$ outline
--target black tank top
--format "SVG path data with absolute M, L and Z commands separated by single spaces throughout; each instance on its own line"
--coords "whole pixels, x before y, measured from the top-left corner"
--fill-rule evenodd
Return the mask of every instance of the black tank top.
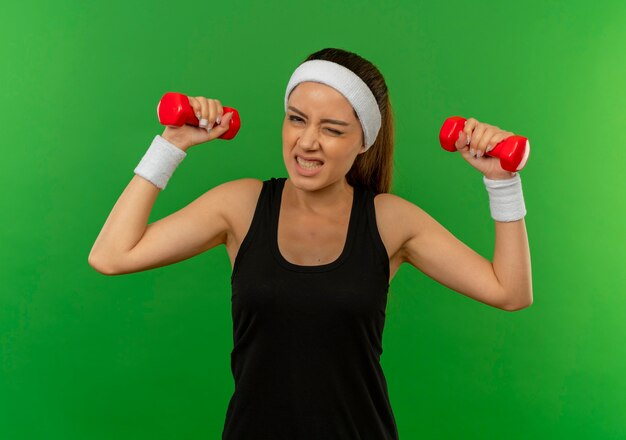
M 314 266 L 303 266 L 290 263 L 279 252 L 277 237 L 280 204 L 286 177 L 264 180 L 251 224 L 236 257 L 231 278 L 232 289 L 233 349 L 231 353 L 231 368 L 236 387 L 227 408 L 222 440 L 331 440 L 338 439 L 384 440 L 399 439 L 380 359 L 389 283 L 389 260 L 375 222 L 374 193 L 365 187 L 355 186 L 346 242 L 341 255 L 331 263 Z

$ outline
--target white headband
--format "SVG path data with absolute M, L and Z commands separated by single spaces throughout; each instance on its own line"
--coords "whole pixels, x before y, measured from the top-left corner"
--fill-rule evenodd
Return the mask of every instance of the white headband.
M 290 92 L 301 82 L 310 81 L 323 83 L 332 87 L 341 93 L 350 103 L 356 112 L 361 123 L 364 135 L 364 143 L 367 151 L 376 140 L 381 124 L 381 116 L 379 107 L 373 94 L 365 82 L 357 75 L 349 69 L 339 64 L 325 60 L 310 60 L 299 65 L 290 78 L 285 95 L 285 112 L 287 112 L 287 103 Z

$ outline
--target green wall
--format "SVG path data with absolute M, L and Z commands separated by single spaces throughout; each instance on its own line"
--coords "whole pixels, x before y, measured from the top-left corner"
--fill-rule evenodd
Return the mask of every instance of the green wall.
M 329 46 L 351 50 L 373 61 L 387 78 L 397 120 L 394 192 L 424 209 L 470 247 L 491 260 L 495 231 L 481 175 L 461 158 L 441 150 L 437 133 L 445 117 L 459 113 L 529 137 L 533 150 L 522 175 L 533 270 L 534 305 L 512 313 L 487 306 L 444 287 L 411 266 L 403 265 L 391 284 L 382 361 L 401 439 L 626 439 L 625 222 L 626 4 L 622 1 L 440 2 L 397 1 L 229 2 L 27 1 L 3 4 L 0 30 L 2 151 L 0 237 L 0 439 L 219 439 L 233 385 L 231 374 L 230 262 L 223 246 L 171 266 L 116 277 L 103 276 L 88 265 L 87 256 L 108 215 L 154 136 L 163 132 L 156 118 L 156 104 L 166 90 L 211 97 L 240 110 L 243 125 L 236 139 L 193 147 L 155 203 L 150 223 L 171 214 L 211 188 L 227 180 L 286 176 L 280 148 L 284 90 L 294 68 L 310 53 Z

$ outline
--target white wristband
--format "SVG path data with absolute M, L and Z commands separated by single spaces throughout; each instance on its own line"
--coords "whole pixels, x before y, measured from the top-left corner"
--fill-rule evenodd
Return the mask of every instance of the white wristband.
M 164 189 L 173 172 L 184 158 L 186 157 L 187 153 L 174 145 L 159 135 L 156 135 L 148 149 L 135 169 L 134 173 L 149 181 L 159 188 Z
M 522 219 L 527 214 L 526 210 L 523 195 L 520 173 L 516 173 L 515 176 L 509 179 L 497 180 L 488 179 L 485 175 L 482 177 L 489 195 L 491 215 L 494 220 L 502 222 L 510 222 Z

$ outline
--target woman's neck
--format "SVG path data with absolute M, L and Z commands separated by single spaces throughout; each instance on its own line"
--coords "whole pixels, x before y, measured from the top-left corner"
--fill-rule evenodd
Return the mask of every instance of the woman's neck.
M 320 189 L 314 190 L 307 190 L 295 187 L 289 178 L 285 182 L 283 197 L 290 207 L 299 211 L 310 212 L 316 214 L 330 214 L 346 205 L 351 203 L 353 196 L 354 188 L 350 186 L 345 178 L 339 181 Z

